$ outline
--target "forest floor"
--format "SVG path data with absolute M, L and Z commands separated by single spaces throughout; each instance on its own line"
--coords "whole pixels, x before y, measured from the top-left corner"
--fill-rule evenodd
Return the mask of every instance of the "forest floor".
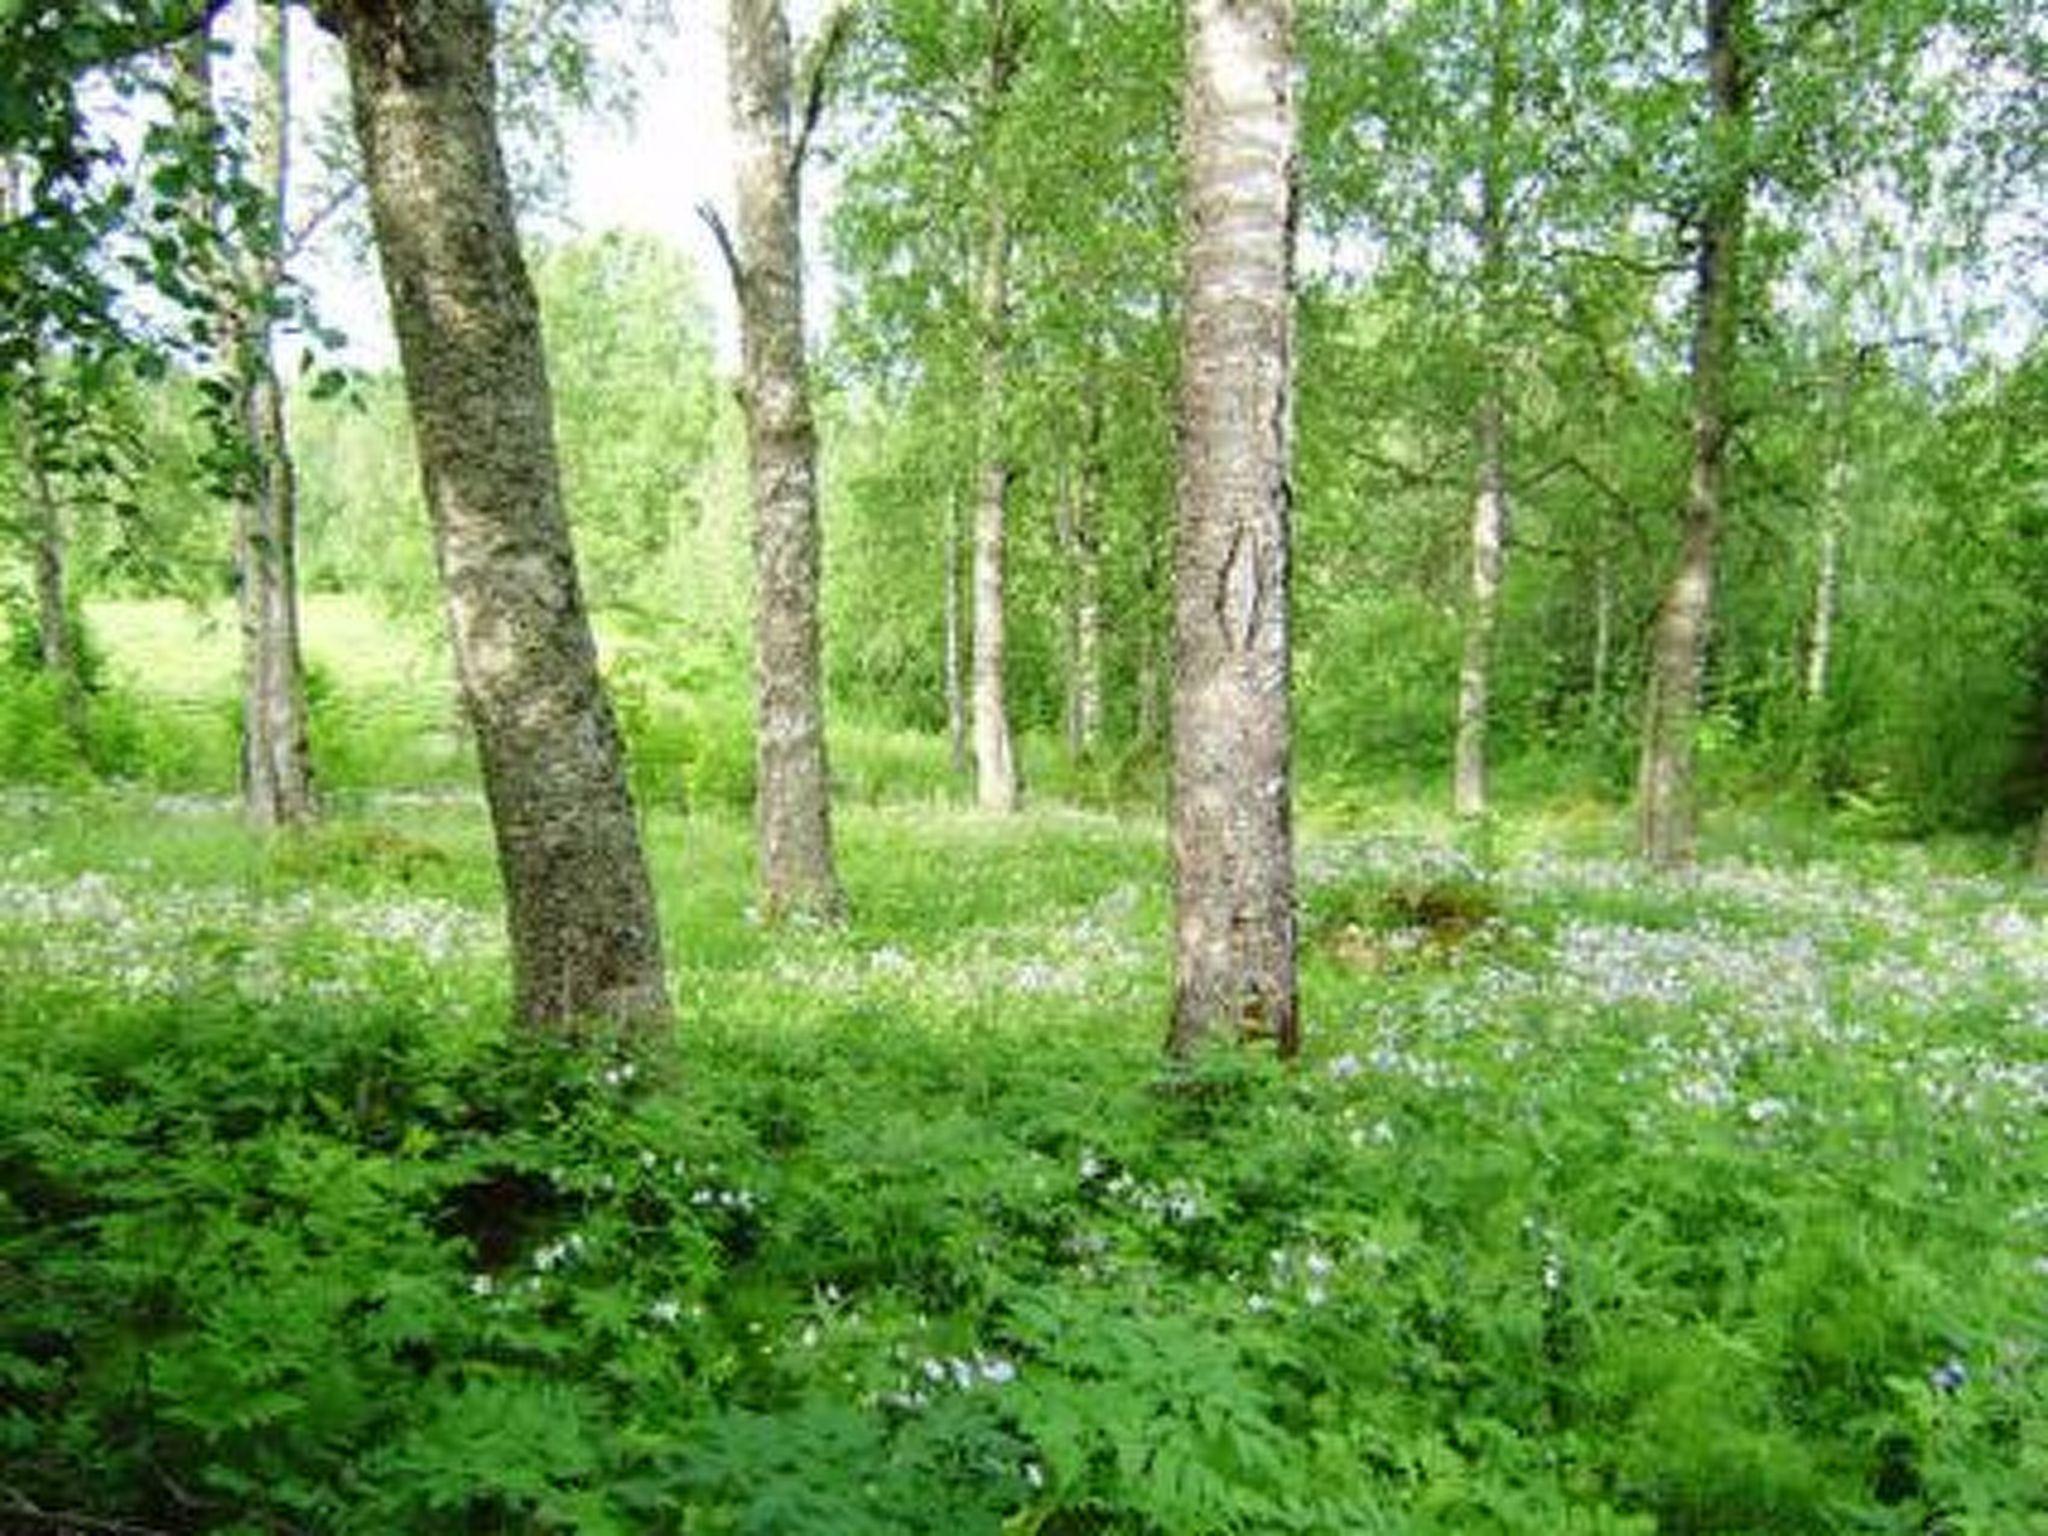
M 1303 848 L 1305 1059 L 1291 1070 L 1233 1051 L 1181 1076 L 1160 1062 L 1168 983 L 1162 838 L 1151 823 L 1046 807 L 1006 822 L 930 805 L 851 809 L 841 818 L 848 929 L 765 931 L 749 914 L 747 829 L 732 817 L 655 815 L 648 826 L 682 1022 L 672 1047 L 633 1059 L 506 1041 L 504 959 L 483 817 L 461 794 L 371 797 L 304 839 L 264 842 L 203 797 L 13 793 L 0 804 L 0 1511 L 69 1509 L 164 1530 L 943 1532 L 2028 1532 L 2048 1527 L 2048 890 L 1900 844 L 1711 859 L 1692 880 L 1655 879 L 1619 855 L 1613 821 L 1507 823 L 1479 861 L 1408 819 L 1312 831 Z

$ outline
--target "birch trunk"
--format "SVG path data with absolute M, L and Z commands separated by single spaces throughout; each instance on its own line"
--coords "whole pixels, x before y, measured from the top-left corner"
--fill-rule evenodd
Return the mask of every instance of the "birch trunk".
M 1606 555 L 1598 557 L 1595 570 L 1594 617 L 1591 692 L 1591 714 L 1596 726 L 1604 732 L 1607 718 L 1607 700 L 1611 670 L 1613 601 L 1612 578 Z
M 243 660 L 242 773 L 245 814 L 262 828 L 301 825 L 314 813 L 298 604 L 296 479 L 286 428 L 284 393 L 277 373 L 271 312 L 281 282 L 289 190 L 289 22 L 282 0 L 262 6 L 266 82 L 255 112 L 254 166 L 271 184 L 262 248 L 245 260 L 246 276 L 231 300 L 234 313 L 229 323 L 246 459 L 243 493 L 238 499 L 236 550 Z
M 1504 406 L 1496 389 L 1491 384 L 1480 408 L 1477 425 L 1479 480 L 1472 521 L 1470 585 L 1461 664 L 1454 769 L 1454 809 L 1459 816 L 1483 816 L 1488 808 L 1488 767 L 1487 742 L 1492 651 L 1504 570 L 1507 513 Z
M 62 509 L 44 461 L 34 417 L 32 389 L 14 401 L 14 427 L 22 503 L 27 516 L 27 531 L 37 618 L 37 651 L 39 665 L 56 683 L 67 730 L 81 744 L 85 733 L 84 688 L 69 621 L 68 550 Z M 26 210 L 19 166 L 12 156 L 0 155 L 0 222 L 11 220 Z
M 25 498 L 36 609 L 38 662 L 54 685 L 63 726 L 75 745 L 83 748 L 87 734 L 86 694 L 70 610 L 68 537 L 63 508 L 42 457 L 27 402 L 21 402 L 17 438 Z
M 1099 518 L 1099 466 L 1093 461 L 1092 452 L 1075 477 L 1062 474 L 1059 492 L 1058 533 L 1067 568 L 1064 587 L 1066 670 L 1065 736 L 1069 757 L 1078 760 L 1093 751 L 1099 738 L 1101 703 L 1100 655 L 1101 637 Z
M 1695 857 L 1697 720 L 1712 601 L 1717 537 L 1723 510 L 1732 375 L 1735 363 L 1742 247 L 1748 196 L 1745 140 L 1749 122 L 1749 84 L 1743 52 L 1751 0 L 1705 0 L 1707 59 L 1714 163 L 1698 227 L 1691 362 L 1691 469 L 1683 516 L 1679 559 L 1659 608 L 1653 635 L 1638 788 L 1639 843 L 1644 857 L 1659 867 L 1686 867 Z
M 1292 52 L 1293 0 L 1189 0 L 1183 116 L 1186 244 L 1174 582 L 1171 834 L 1175 909 L 1175 987 L 1169 1049 L 1183 1057 L 1218 1037 L 1271 1036 L 1285 1056 L 1299 1045 L 1290 788 L 1289 478 L 1291 444 L 1296 105 Z
M 948 493 L 944 541 L 945 576 L 944 589 L 944 685 L 951 770 L 956 777 L 964 777 L 968 770 L 966 703 L 963 683 L 960 572 L 962 554 L 959 501 L 956 493 Z
M 1481 171 L 1477 234 L 1480 252 L 1481 399 L 1474 418 L 1476 488 L 1471 528 L 1469 592 L 1465 616 L 1454 754 L 1454 811 L 1462 817 L 1484 816 L 1488 807 L 1488 738 L 1493 647 L 1504 571 L 1508 518 L 1506 456 L 1506 359 L 1501 341 L 1507 257 L 1507 200 L 1506 141 L 1513 86 L 1510 76 L 1509 0 L 1495 0 L 1491 22 L 1486 140 Z
M 1837 606 L 1840 575 L 1840 529 L 1836 477 L 1831 475 L 1827 506 L 1823 511 L 1818 543 L 1813 610 L 1806 662 L 1804 683 L 1807 702 L 1816 712 L 1825 706 L 1832 660 L 1834 618 Z
M 1091 412 L 1087 453 L 1083 461 L 1074 519 L 1076 606 L 1074 656 L 1075 686 L 1075 743 L 1080 754 L 1089 755 L 1101 744 L 1103 701 L 1102 525 L 1106 468 L 1102 455 L 1102 428 L 1099 402 Z
M 431 8 L 374 0 L 335 0 L 321 12 L 343 34 L 376 242 L 401 354 L 462 692 L 479 751 L 508 908 L 517 1015 L 526 1026 L 562 1030 L 587 1022 L 628 1029 L 661 1027 L 670 1016 L 655 907 L 623 768 L 616 723 L 601 683 L 563 506 L 536 303 L 519 245 L 494 114 L 493 13 L 490 0 L 438 0 Z
M 846 912 L 833 855 L 820 651 L 819 598 L 821 555 L 817 495 L 817 440 L 809 393 L 804 327 L 800 219 L 801 173 L 791 125 L 792 63 L 788 21 L 782 0 L 733 0 L 728 34 L 732 122 L 738 151 L 738 249 L 734 272 L 741 315 L 743 384 L 753 508 L 756 582 L 756 832 L 761 911 L 771 920 L 788 915 L 837 922 Z
M 1832 659 L 1835 621 L 1839 598 L 1842 529 L 1846 519 L 1851 454 L 1850 417 L 1858 360 L 1844 361 L 1831 393 L 1830 460 L 1825 478 L 1817 548 L 1813 606 L 1804 671 L 1804 691 L 1810 714 L 1818 720 L 1826 704 Z
M 998 201 L 989 209 L 979 302 L 982 331 L 980 446 L 972 550 L 972 729 L 978 805 L 985 810 L 1008 814 L 1018 808 L 1019 792 L 1005 688 L 1006 612 L 1006 517 L 1011 471 L 1004 440 L 1005 395 L 1007 387 L 1007 222 L 997 194 Z
M 1005 661 L 1007 623 L 1005 553 L 1007 503 L 1012 472 L 1008 458 L 1007 425 L 1009 286 L 1009 216 L 994 165 L 984 168 L 988 178 L 977 299 L 980 363 L 979 457 L 973 539 L 972 726 L 978 806 L 1005 815 L 1018 807 L 1019 789 L 1006 696 Z M 992 0 L 985 111 L 990 126 L 998 122 L 1015 68 L 1014 43 L 1007 0 Z

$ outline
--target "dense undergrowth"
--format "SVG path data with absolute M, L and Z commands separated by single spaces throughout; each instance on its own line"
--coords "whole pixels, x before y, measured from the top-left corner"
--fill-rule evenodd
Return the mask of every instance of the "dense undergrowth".
M 1599 851 L 1607 832 L 1511 838 L 1484 864 L 1418 837 L 1320 837 L 1304 854 L 1309 1058 L 1296 1069 L 1221 1059 L 1184 1078 L 1163 1072 L 1163 866 L 1154 833 L 1112 819 L 1042 811 L 1009 828 L 937 809 L 852 813 L 844 826 L 853 929 L 764 933 L 746 919 L 745 829 L 714 816 L 651 823 L 685 1022 L 672 1047 L 634 1059 L 509 1041 L 481 818 L 469 806 L 385 804 L 300 842 L 264 846 L 206 807 L 42 796 L 8 801 L 0 830 L 0 1528 L 396 1532 L 1673 1533 L 2048 1532 L 2047 898 L 2007 878 L 1938 871 L 1906 850 L 1784 868 L 1724 859 L 1690 885 L 1653 883 Z

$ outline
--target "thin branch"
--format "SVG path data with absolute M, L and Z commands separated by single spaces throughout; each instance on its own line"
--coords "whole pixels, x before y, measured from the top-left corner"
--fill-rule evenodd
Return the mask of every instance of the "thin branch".
M 744 302 L 745 271 L 729 229 L 717 208 L 709 200 L 697 204 L 696 211 L 715 239 L 725 264 L 737 301 Z
M 302 254 L 326 223 L 351 203 L 362 190 L 362 181 L 359 173 L 352 171 L 329 194 L 326 199 L 292 230 L 287 233 L 280 259 L 282 264 L 288 264 Z
M 1520 478 L 1516 488 L 1518 494 L 1531 491 L 1562 473 L 1570 472 L 1600 494 L 1614 509 L 1639 517 L 1646 511 L 1642 505 L 1623 491 L 1608 477 L 1575 453 L 1567 453 L 1527 477 Z
M 1353 445 L 1349 451 L 1352 459 L 1370 469 L 1390 475 L 1398 484 L 1407 489 L 1437 489 L 1453 483 L 1454 478 L 1449 472 L 1450 463 L 1463 449 L 1462 441 L 1448 444 L 1430 460 L 1419 466 L 1404 461 L 1398 457 L 1361 445 Z
M 1564 242 L 1554 242 L 1544 247 L 1543 256 L 1553 262 L 1568 260 L 1582 261 L 1609 267 L 1647 278 L 1661 278 L 1680 275 L 1690 270 L 1690 261 L 1681 255 L 1661 258 L 1634 256 L 1618 251 Z
M 803 76 L 804 105 L 799 128 L 792 145 L 788 174 L 793 182 L 800 176 L 825 108 L 833 67 L 851 32 L 853 13 L 850 3 L 840 3 L 830 14 L 821 33 L 810 50 Z

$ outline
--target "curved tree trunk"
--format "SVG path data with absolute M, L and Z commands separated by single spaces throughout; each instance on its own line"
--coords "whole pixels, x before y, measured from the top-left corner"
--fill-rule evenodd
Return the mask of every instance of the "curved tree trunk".
M 478 744 L 507 902 L 518 1019 L 530 1026 L 655 1027 L 670 1018 L 655 907 L 627 786 L 614 716 L 601 684 L 563 506 L 535 297 L 520 250 L 494 116 L 492 0 L 437 0 L 431 7 L 384 0 L 335 0 L 322 11 L 342 32 L 380 262 L 397 333 L 463 698 Z
M 741 314 L 745 411 L 753 505 L 756 582 L 756 831 L 762 914 L 772 919 L 790 914 L 831 921 L 844 917 L 845 901 L 833 860 L 819 636 L 820 539 L 817 500 L 817 442 L 808 389 L 799 220 L 802 165 L 791 132 L 792 61 L 788 23 L 782 0 L 733 0 L 728 34 L 732 115 L 738 150 L 738 246 L 733 266 Z
M 1697 821 L 1695 771 L 1697 723 L 1712 600 L 1716 544 L 1723 507 L 1727 448 L 1731 432 L 1730 396 L 1737 341 L 1742 244 L 1748 199 L 1745 137 L 1749 119 L 1749 84 L 1743 51 L 1751 0 L 1704 0 L 1714 164 L 1698 228 L 1691 363 L 1691 472 L 1683 517 L 1680 556 L 1655 620 L 1638 787 L 1639 844 L 1644 857 L 1658 866 L 1678 867 L 1694 859 Z
M 281 280 L 289 180 L 289 21 L 283 0 L 263 5 L 267 81 L 256 110 L 255 163 L 272 184 L 263 249 L 250 254 L 246 281 L 238 286 L 230 327 L 247 457 L 245 485 L 237 506 L 237 562 L 243 655 L 242 770 L 245 812 L 260 827 L 293 826 L 311 819 L 314 810 L 298 606 L 296 480 L 286 428 L 284 392 L 278 376 L 270 314 Z
M 1298 1049 L 1290 761 L 1289 484 L 1291 441 L 1296 108 L 1292 0 L 1189 0 L 1183 118 L 1187 232 L 1174 581 L 1174 687 L 1172 717 L 1172 850 L 1175 908 L 1175 993 L 1169 1049 L 1184 1056 L 1217 1037 L 1271 1036 L 1285 1055 Z

